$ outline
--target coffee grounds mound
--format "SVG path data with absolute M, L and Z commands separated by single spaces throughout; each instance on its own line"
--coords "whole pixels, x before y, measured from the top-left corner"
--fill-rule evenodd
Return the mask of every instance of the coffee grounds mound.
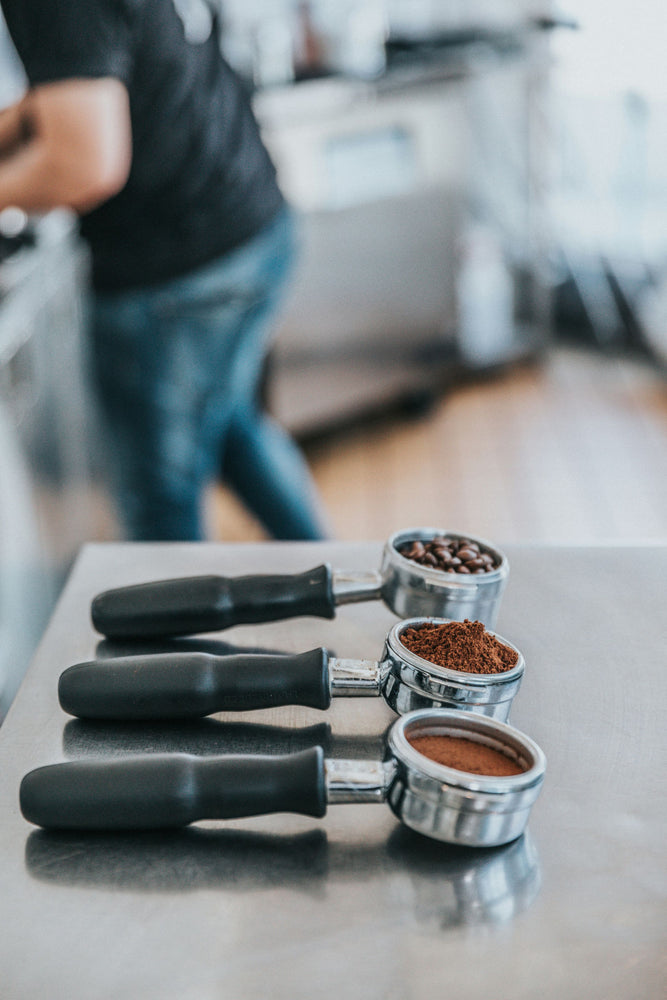
M 419 753 L 435 762 L 465 772 L 489 776 L 508 776 L 524 773 L 525 769 L 504 753 L 486 745 L 464 738 L 433 734 L 408 738 L 410 743 Z
M 462 622 L 430 623 L 406 628 L 400 635 L 401 642 L 407 649 L 434 664 L 457 671 L 485 674 L 498 674 L 512 669 L 518 663 L 518 655 L 516 651 L 500 642 L 486 630 L 482 622 L 466 620 Z

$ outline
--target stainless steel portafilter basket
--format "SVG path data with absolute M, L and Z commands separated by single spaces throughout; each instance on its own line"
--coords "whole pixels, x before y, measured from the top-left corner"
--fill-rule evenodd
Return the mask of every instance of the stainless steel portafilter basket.
M 503 553 L 489 542 L 469 535 L 437 528 L 413 528 L 396 532 L 385 542 L 380 570 L 368 572 L 341 571 L 324 564 L 300 574 L 251 575 L 239 577 L 197 576 L 141 583 L 105 591 L 94 598 L 91 608 L 92 623 L 102 635 L 117 639 L 177 636 L 215 631 L 242 624 L 264 622 L 301 616 L 333 618 L 339 605 L 370 600 L 380 600 L 399 617 L 441 617 L 455 620 L 476 619 L 493 629 L 509 571 L 508 561 Z M 421 565 L 401 554 L 400 549 L 412 541 L 428 542 L 437 537 L 469 540 L 478 544 L 481 550 L 493 557 L 494 568 L 485 573 L 465 575 Z
M 421 617 L 438 617 L 461 621 L 466 619 L 482 621 L 488 628 L 493 628 L 496 622 L 502 596 L 509 574 L 509 566 L 506 556 L 491 543 L 481 538 L 433 528 L 417 528 L 398 531 L 385 542 L 380 570 L 382 599 L 400 618 Z M 449 573 L 417 563 L 401 554 L 400 549 L 413 540 L 426 542 L 440 536 L 457 539 L 463 537 L 478 544 L 480 549 L 492 555 L 497 564 L 496 568 L 482 574 L 468 576 L 456 573 Z
M 489 633 L 516 653 L 517 661 L 513 668 L 498 674 L 483 674 L 442 667 L 410 651 L 400 640 L 407 628 L 428 624 L 445 624 L 447 620 L 416 618 L 397 623 L 388 633 L 380 661 L 333 658 L 323 646 L 300 654 L 258 654 L 218 655 L 200 652 L 183 652 L 136 655 L 85 662 L 68 667 L 59 678 L 58 693 L 62 709 L 80 718 L 126 720 L 189 719 L 225 711 L 246 711 L 292 704 L 327 710 L 333 696 L 381 696 L 398 715 L 422 708 L 450 708 L 479 713 L 505 721 L 524 674 L 524 660 L 520 650 L 494 632 Z
M 545 755 L 531 739 L 508 725 L 481 716 L 448 710 L 425 710 L 400 717 L 389 730 L 384 761 L 325 759 L 321 746 L 286 756 L 234 756 L 205 758 L 184 754 L 151 755 L 117 760 L 82 760 L 41 767 L 25 775 L 20 788 L 20 808 L 28 821 L 47 828 L 86 830 L 139 830 L 181 827 L 200 820 L 230 819 L 276 812 L 292 812 L 322 818 L 330 804 L 387 802 L 398 819 L 416 832 L 443 842 L 486 848 L 510 842 L 524 832 L 532 806 L 539 793 L 545 773 Z M 479 775 L 444 766 L 418 752 L 409 741 L 416 735 L 454 736 L 485 745 L 511 758 L 523 771 L 505 778 Z
M 411 713 L 396 721 L 389 732 L 387 746 L 388 760 L 396 762 L 397 772 L 386 796 L 390 806 L 405 825 L 427 836 L 453 843 L 487 847 L 506 843 L 518 837 L 525 829 L 531 808 L 539 793 L 545 774 L 546 760 L 542 750 L 530 738 L 507 724 L 476 715 L 447 710 L 436 712 L 426 710 Z M 410 738 L 429 735 L 452 736 L 478 742 L 503 753 L 525 769 L 520 774 L 500 777 L 472 774 L 451 768 L 425 757 L 412 746 Z
M 487 632 L 499 642 L 516 653 L 517 663 L 509 670 L 494 674 L 485 674 L 439 666 L 411 651 L 403 644 L 401 637 L 406 630 L 425 624 L 446 624 L 447 618 L 413 618 L 399 622 L 388 632 L 383 653 L 382 664 L 386 664 L 382 678 L 382 694 L 389 706 L 399 715 L 425 708 L 448 708 L 477 713 L 503 721 L 508 720 L 513 700 L 520 688 L 525 668 L 524 658 L 520 650 L 505 638 L 487 628 Z

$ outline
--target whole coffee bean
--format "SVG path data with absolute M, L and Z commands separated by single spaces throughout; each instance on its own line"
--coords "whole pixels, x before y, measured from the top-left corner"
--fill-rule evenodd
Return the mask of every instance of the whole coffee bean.
M 456 536 L 447 537 L 437 536 L 430 540 L 413 539 L 397 549 L 402 556 L 423 566 L 449 573 L 455 572 L 464 574 L 492 572 L 501 562 L 490 552 L 486 551 L 475 541 L 466 537 Z
M 457 553 L 458 558 L 465 562 L 469 562 L 467 561 L 477 558 L 478 552 L 469 547 L 460 548 Z

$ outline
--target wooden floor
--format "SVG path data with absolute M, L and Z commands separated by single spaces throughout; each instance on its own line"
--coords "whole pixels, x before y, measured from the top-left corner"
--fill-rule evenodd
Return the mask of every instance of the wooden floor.
M 609 356 L 587 349 L 557 347 L 541 362 L 517 368 L 446 392 L 429 413 L 419 418 L 386 417 L 309 444 L 306 453 L 338 540 L 381 540 L 399 528 L 431 525 L 482 536 L 498 542 L 589 543 L 667 539 L 667 383 L 664 375 L 643 361 Z M 266 536 L 225 491 L 216 490 L 211 507 L 213 537 L 229 540 L 257 540 Z

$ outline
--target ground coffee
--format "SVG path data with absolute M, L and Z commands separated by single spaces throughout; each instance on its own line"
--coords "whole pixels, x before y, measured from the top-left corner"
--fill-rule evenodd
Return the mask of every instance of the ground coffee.
M 513 668 L 518 663 L 518 653 L 501 642 L 485 630 L 483 623 L 466 619 L 462 622 L 430 623 L 406 628 L 400 635 L 401 642 L 412 652 L 433 663 L 450 669 L 472 673 L 491 674 L 503 673 Z
M 398 547 L 399 554 L 424 566 L 450 573 L 467 574 L 482 574 L 493 571 L 500 565 L 500 558 L 490 550 L 486 549 L 473 540 L 459 536 L 437 536 L 429 541 L 414 540 Z
M 408 738 L 409 743 L 422 755 L 438 763 L 463 771 L 481 775 L 494 776 L 509 776 L 524 773 L 525 768 L 500 751 L 481 743 L 465 738 L 433 734 Z

